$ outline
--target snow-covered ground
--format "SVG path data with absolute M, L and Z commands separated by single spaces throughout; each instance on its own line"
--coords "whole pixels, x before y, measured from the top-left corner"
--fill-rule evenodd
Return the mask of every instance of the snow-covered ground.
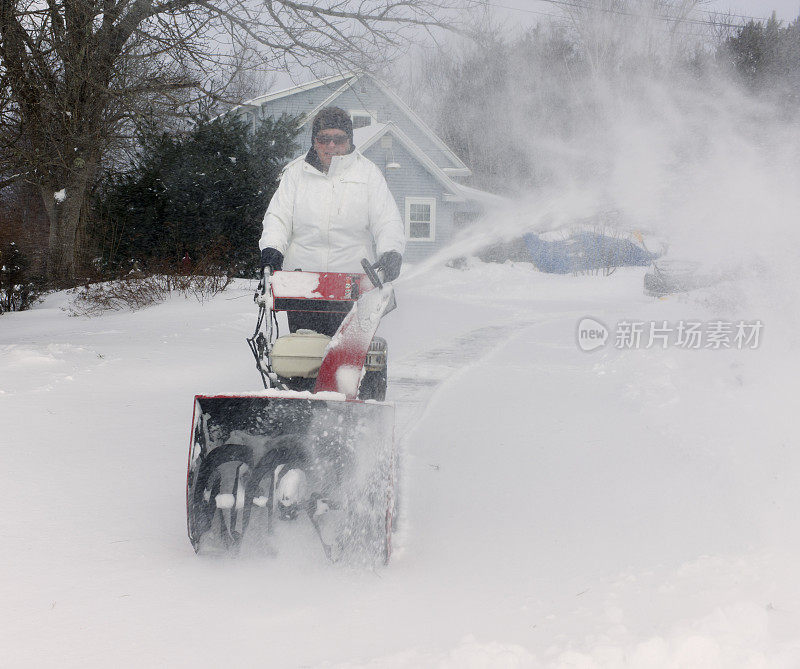
M 797 337 L 779 311 L 747 285 L 723 284 L 693 296 L 658 300 L 642 295 L 642 269 L 620 270 L 610 276 L 544 276 L 525 264 L 485 265 L 473 261 L 467 268 L 408 272 L 397 287 L 399 308 L 381 326 L 390 344 L 390 397 L 397 402 L 402 465 L 402 512 L 392 565 L 375 572 L 359 572 L 326 563 L 321 550 L 282 549 L 278 557 L 197 558 L 185 535 L 184 485 L 192 400 L 195 393 L 258 389 L 259 379 L 244 341 L 255 323 L 251 287 L 243 283 L 205 303 L 179 297 L 149 309 L 88 319 L 67 316 L 63 292 L 30 311 L 0 317 L 0 482 L 5 503 L 0 523 L 0 665 L 10 667 L 200 666 L 331 667 L 800 667 L 800 582 L 797 578 L 800 453 L 792 422 L 796 413 Z M 740 321 L 763 321 L 759 348 L 687 350 L 678 346 L 616 348 L 618 322 Z M 588 315 L 611 330 L 605 347 L 586 353 L 576 345 L 577 323 Z

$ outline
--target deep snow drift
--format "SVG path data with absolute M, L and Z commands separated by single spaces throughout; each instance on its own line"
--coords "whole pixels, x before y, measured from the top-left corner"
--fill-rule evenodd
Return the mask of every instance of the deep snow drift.
M 4 666 L 261 666 L 280 667 L 796 666 L 800 659 L 800 589 L 796 577 L 800 462 L 792 423 L 798 358 L 795 335 L 765 301 L 741 299 L 756 292 L 757 283 L 726 283 L 694 295 L 655 300 L 642 295 L 642 270 L 619 270 L 610 276 L 544 276 L 527 265 L 485 265 L 471 261 L 467 268 L 410 272 L 397 286 L 399 307 L 381 326 L 390 343 L 390 397 L 396 401 L 403 462 L 402 513 L 394 560 L 387 569 L 364 573 L 328 565 L 315 543 L 282 547 L 279 556 L 213 560 L 196 558 L 185 534 L 184 484 L 193 394 L 259 388 L 259 380 L 244 342 L 255 321 L 250 285 L 241 284 L 205 304 L 179 298 L 145 310 L 87 319 L 67 316 L 59 293 L 32 311 L 0 317 L 0 410 L 4 430 L 0 478 L 7 508 L 0 521 L 1 644 Z M 619 322 L 739 321 L 763 321 L 758 349 L 616 348 L 615 329 Z M 606 346 L 587 354 L 576 346 L 576 324 L 589 315 L 611 330 Z

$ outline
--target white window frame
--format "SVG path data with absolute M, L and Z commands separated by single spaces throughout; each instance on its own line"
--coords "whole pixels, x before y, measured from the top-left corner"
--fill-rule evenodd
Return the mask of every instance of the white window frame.
M 353 116 L 370 116 L 370 126 L 377 123 L 377 112 L 361 109 L 350 109 L 348 112 L 352 121 L 354 120 Z M 367 126 L 361 126 L 364 127 L 369 127 Z
M 416 197 L 405 197 L 405 217 L 406 239 L 409 241 L 435 241 L 436 214 L 436 198 Z M 411 237 L 411 226 L 410 213 L 412 204 L 419 204 L 430 205 L 431 218 L 430 223 L 430 232 L 428 237 Z

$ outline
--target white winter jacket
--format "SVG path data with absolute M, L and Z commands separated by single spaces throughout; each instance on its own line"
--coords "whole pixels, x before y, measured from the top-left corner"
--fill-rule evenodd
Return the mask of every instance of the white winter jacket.
M 288 164 L 264 217 L 260 248 L 272 247 L 284 254 L 284 270 L 301 269 L 310 271 L 361 272 L 361 258 L 367 258 L 373 263 L 383 252 L 396 251 L 402 254 L 405 248 L 404 226 L 394 199 L 378 166 L 354 150 L 346 155 L 333 157 L 327 174 L 323 173 L 300 157 Z

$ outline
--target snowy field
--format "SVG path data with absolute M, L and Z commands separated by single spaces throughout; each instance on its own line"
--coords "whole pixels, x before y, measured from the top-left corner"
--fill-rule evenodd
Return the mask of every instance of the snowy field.
M 4 667 L 601 667 L 800 667 L 800 581 L 797 577 L 800 454 L 796 435 L 798 343 L 781 311 L 749 284 L 722 284 L 697 294 L 660 300 L 642 295 L 643 269 L 620 270 L 609 276 L 544 276 L 525 264 L 485 265 L 473 261 L 468 268 L 407 273 L 397 287 L 398 307 L 381 325 L 390 347 L 390 399 L 396 401 L 402 464 L 402 512 L 392 565 L 371 573 L 328 565 L 318 544 L 283 548 L 277 557 L 197 558 L 185 534 L 185 474 L 193 394 L 256 389 L 261 385 L 245 343 L 255 320 L 251 285 L 243 283 L 205 303 L 179 298 L 141 311 L 86 318 L 67 316 L 65 293 L 51 296 L 33 311 L 0 316 L 0 477 L 5 505 L 0 521 L 0 663 Z M 739 321 L 763 321 L 758 347 L 687 350 L 675 344 L 616 348 L 615 330 L 619 322 Z M 576 345 L 577 323 L 589 315 L 611 330 L 605 347 L 586 353 Z

